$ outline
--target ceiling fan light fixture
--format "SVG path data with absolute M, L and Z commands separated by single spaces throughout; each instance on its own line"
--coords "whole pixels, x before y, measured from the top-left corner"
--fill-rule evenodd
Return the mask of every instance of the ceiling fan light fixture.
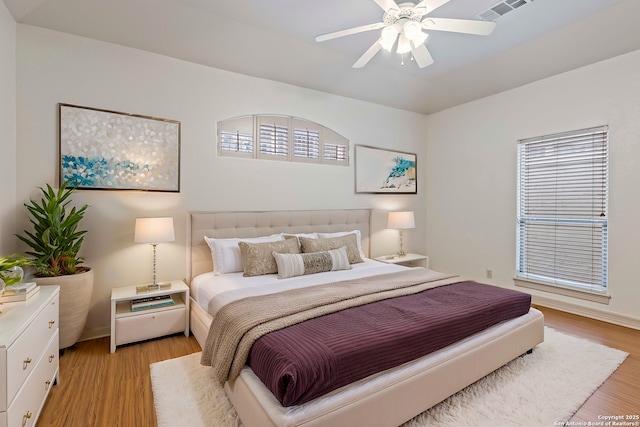
M 422 31 L 420 31 L 420 33 L 414 37 L 411 41 L 415 47 L 425 43 L 428 37 L 428 34 Z
M 385 50 L 390 51 L 395 43 L 398 33 L 393 27 L 389 26 L 390 27 L 385 27 L 382 31 L 381 35 L 380 44 Z
M 397 53 L 401 54 L 408 53 L 411 51 L 411 47 L 410 40 L 407 38 L 402 34 L 400 34 L 398 42 Z
M 381 35 L 353 65 L 353 68 L 362 68 L 382 49 L 391 52 L 397 41 L 396 52 L 401 55 L 411 53 L 413 59 L 421 69 L 431 65 L 434 61 L 425 43 L 429 34 L 422 30 L 448 32 L 486 36 L 490 34 L 496 26 L 495 22 L 464 19 L 428 17 L 431 12 L 452 0 L 421 0 L 415 5 L 414 1 L 396 0 L 373 0 L 385 11 L 380 22 L 342 30 L 317 36 L 316 41 L 320 42 L 373 30 L 382 30 Z M 502 0 L 511 5 L 530 2 L 535 0 Z M 397 1 L 404 1 L 398 5 Z
M 409 21 L 404 25 L 403 30 L 405 37 L 412 41 L 422 32 L 422 28 L 420 24 L 417 22 L 413 21 Z

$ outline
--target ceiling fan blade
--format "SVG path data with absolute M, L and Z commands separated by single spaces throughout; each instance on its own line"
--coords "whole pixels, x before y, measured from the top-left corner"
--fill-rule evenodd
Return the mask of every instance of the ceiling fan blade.
M 394 9 L 399 10 L 398 4 L 393 0 L 374 0 L 385 12 L 389 12 L 389 11 Z
M 419 68 L 424 68 L 432 64 L 434 61 L 427 48 L 425 44 L 420 44 L 414 47 L 413 43 L 411 43 L 411 49 L 413 57 L 417 64 Z
M 426 15 L 436 9 L 449 2 L 451 0 L 423 0 L 414 7 L 414 10 L 418 11 L 422 15 Z
M 352 28 L 335 32 L 325 34 L 317 36 L 315 39 L 318 42 L 320 42 L 336 38 L 359 33 L 372 30 L 380 29 L 386 26 L 382 21 L 378 23 L 370 24 Z
M 352 68 L 362 68 L 381 50 L 382 46 L 381 44 L 382 38 L 380 38 L 353 64 Z
M 479 35 L 488 35 L 492 33 L 496 26 L 495 22 L 472 20 L 428 17 L 423 20 L 421 24 L 424 29 L 429 30 L 443 31 Z

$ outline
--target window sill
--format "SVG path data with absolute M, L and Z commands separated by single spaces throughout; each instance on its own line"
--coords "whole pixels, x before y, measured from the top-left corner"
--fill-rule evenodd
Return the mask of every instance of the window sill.
M 611 297 L 608 293 L 604 293 L 573 288 L 571 288 L 559 285 L 551 285 L 551 284 L 514 277 L 514 286 L 527 288 L 542 291 L 594 302 L 608 305 Z

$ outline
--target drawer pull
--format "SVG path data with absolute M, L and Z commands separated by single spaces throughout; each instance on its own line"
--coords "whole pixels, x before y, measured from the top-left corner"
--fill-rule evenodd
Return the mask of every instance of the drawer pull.
M 26 370 L 28 366 L 32 361 L 32 359 L 30 358 L 28 358 L 23 361 L 23 370 Z
M 50 329 L 54 326 L 52 325 L 55 325 L 55 321 L 50 321 L 48 322 L 49 326 L 49 330 Z
M 26 411 L 28 412 L 24 415 L 23 416 L 22 423 L 22 427 L 24 427 L 29 419 L 31 418 L 32 414 L 30 411 Z
M 50 382 L 49 380 L 45 382 L 45 390 L 48 390 L 50 386 L 51 382 L 51 380 Z
M 49 356 L 49 363 L 50 363 L 54 360 L 55 356 L 56 355 L 52 354 Z

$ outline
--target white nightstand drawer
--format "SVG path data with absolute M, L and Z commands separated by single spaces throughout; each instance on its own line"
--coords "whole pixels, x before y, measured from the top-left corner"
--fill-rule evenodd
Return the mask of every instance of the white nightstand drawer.
M 10 346 L 7 350 L 7 403 L 10 404 L 23 383 L 36 364 L 44 350 L 44 348 L 50 341 L 52 337 L 58 330 L 58 299 L 56 298 L 44 308 L 27 328 Z
M 53 381 L 57 374 L 58 364 L 57 360 L 58 356 L 58 332 L 56 328 L 55 333 L 39 360 L 34 361 L 35 368 L 30 376 L 18 393 L 12 404 L 7 411 L 7 424 L 10 426 L 23 426 L 27 427 L 35 425 L 46 396 L 53 385 Z
M 151 311 L 148 313 L 138 313 L 134 316 L 115 318 L 116 338 L 115 344 L 119 345 L 143 340 L 180 332 L 184 332 L 187 313 L 184 305 L 179 306 L 174 309 L 161 311 Z

